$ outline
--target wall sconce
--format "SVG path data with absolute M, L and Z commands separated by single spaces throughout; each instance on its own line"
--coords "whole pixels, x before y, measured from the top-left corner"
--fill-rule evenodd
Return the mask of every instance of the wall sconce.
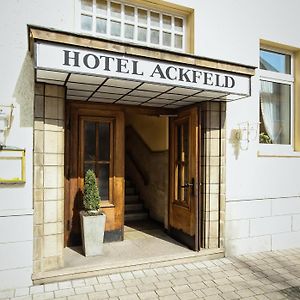
M 236 131 L 235 136 L 236 134 L 236 139 L 239 143 L 242 150 L 247 150 L 248 148 L 249 142 L 252 141 L 256 140 L 258 133 L 258 129 L 259 123 L 258 123 L 243 122 L 238 124 L 238 128 Z
M 4 148 L 2 147 L 5 146 L 5 139 L 7 132 L 11 127 L 14 106 L 13 105 L 1 105 L 0 103 L 0 148 Z

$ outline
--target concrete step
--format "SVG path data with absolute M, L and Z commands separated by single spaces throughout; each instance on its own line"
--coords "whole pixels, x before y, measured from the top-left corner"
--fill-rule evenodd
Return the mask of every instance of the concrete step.
M 144 220 L 148 219 L 148 213 L 144 212 L 139 212 L 137 213 L 131 213 L 125 214 L 125 221 L 137 221 Z
M 144 207 L 142 203 L 136 203 L 126 204 L 125 202 L 125 214 L 132 212 L 144 212 Z
M 125 204 L 140 203 L 139 195 L 125 195 Z

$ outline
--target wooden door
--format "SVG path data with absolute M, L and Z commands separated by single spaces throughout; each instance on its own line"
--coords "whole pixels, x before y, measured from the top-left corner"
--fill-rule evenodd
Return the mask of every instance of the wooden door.
M 81 232 L 79 214 L 83 207 L 82 202 L 84 179 L 85 174 L 88 169 L 94 170 L 96 175 L 101 201 L 101 209 L 107 215 L 106 222 L 104 240 L 107 241 L 123 240 L 124 214 L 124 119 L 123 112 L 117 110 L 113 111 L 104 110 L 102 106 L 94 106 L 71 104 L 70 106 L 69 127 L 70 125 L 66 150 L 67 154 L 68 167 L 67 176 L 67 190 L 65 210 L 65 244 L 68 246 L 81 245 Z
M 169 230 L 171 235 L 176 239 L 194 250 L 199 250 L 199 234 L 198 221 L 199 217 L 198 180 L 198 157 L 199 153 L 198 148 L 199 124 L 197 108 L 190 108 L 179 112 L 177 117 L 170 119 L 170 182 L 169 205 Z

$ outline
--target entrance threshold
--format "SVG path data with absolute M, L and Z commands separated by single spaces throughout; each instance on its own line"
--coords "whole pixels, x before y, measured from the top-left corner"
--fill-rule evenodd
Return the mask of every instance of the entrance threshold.
M 176 254 L 161 256 L 139 259 L 134 259 L 125 261 L 121 261 L 116 263 L 104 264 L 101 261 L 101 256 L 98 257 L 98 263 L 91 265 L 84 265 L 73 267 L 65 267 L 60 269 L 38 273 L 32 275 L 33 284 L 43 284 L 61 281 L 85 278 L 125 272 L 135 271 L 143 269 L 157 268 L 172 265 L 187 263 L 191 263 L 195 261 L 202 261 L 223 258 L 225 253 L 224 248 L 220 248 L 216 249 L 204 249 L 199 252 L 189 251 L 183 254 Z
M 224 257 L 224 249 L 204 249 L 198 252 L 193 251 L 172 239 L 158 226 L 149 222 L 145 222 L 139 226 L 126 225 L 124 229 L 124 241 L 120 242 L 104 243 L 104 254 L 100 256 L 86 257 L 82 254 L 82 247 L 64 248 L 64 267 L 59 269 L 33 274 L 32 279 L 35 284 L 40 284 L 75 279 L 119 273 L 144 269 L 154 268 L 202 260 L 209 260 Z

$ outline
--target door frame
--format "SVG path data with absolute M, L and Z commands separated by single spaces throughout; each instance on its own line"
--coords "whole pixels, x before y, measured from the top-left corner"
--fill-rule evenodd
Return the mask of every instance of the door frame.
M 83 103 L 79 103 L 75 101 L 68 101 L 66 107 L 66 122 L 65 126 L 66 130 L 65 139 L 65 188 L 64 221 L 64 243 L 65 247 L 71 245 L 70 235 L 72 228 L 72 210 L 74 206 L 76 195 L 81 185 L 80 170 L 80 152 L 83 146 L 79 144 L 80 132 L 82 130 L 80 127 L 81 118 L 113 118 L 115 123 L 114 134 L 114 153 L 113 204 L 106 201 L 100 206 L 107 216 L 105 237 L 105 241 L 112 241 L 123 240 L 124 230 L 124 199 L 125 195 L 124 162 L 125 158 L 124 137 L 124 113 L 119 107 L 107 107 L 103 105 L 96 105 Z

